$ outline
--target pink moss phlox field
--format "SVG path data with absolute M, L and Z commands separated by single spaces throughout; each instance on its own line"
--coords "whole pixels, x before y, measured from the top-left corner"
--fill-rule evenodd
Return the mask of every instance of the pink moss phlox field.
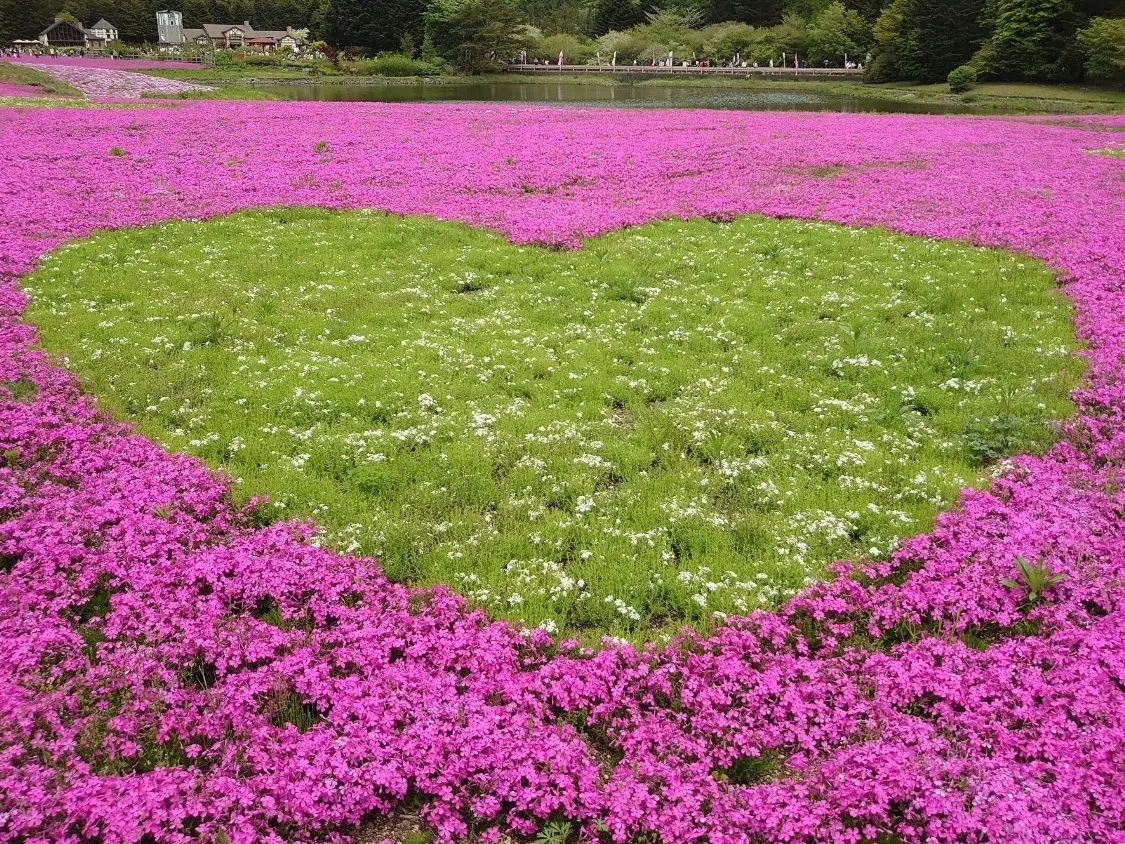
M 200 64 L 185 61 L 117 58 L 109 56 L 102 58 L 71 56 L 23 56 L 4 59 L 11 62 L 38 65 L 61 65 L 129 71 L 134 70 L 167 69 L 200 69 Z
M 32 86 L 18 83 L 4 82 L 0 82 L 0 97 L 41 97 L 45 94 L 40 90 Z
M 41 59 L 25 62 L 34 65 L 36 69 L 72 86 L 88 96 L 97 99 L 137 99 L 144 94 L 173 96 L 182 92 L 207 90 L 206 87 L 187 82 L 145 75 L 121 68 L 105 67 L 115 63 L 111 60 L 84 60 L 79 59 L 47 62 Z M 150 66 L 160 66 L 160 62 L 150 62 Z M 126 65 L 129 60 L 120 60 L 119 64 Z M 175 63 L 182 66 L 193 67 L 198 66 Z
M 618 842 L 1104 842 L 1125 840 L 1125 249 L 1125 160 L 1087 153 L 1121 139 L 1122 118 L 1005 121 L 938 117 L 573 110 L 518 107 L 191 102 L 175 109 L 0 111 L 0 547 L 0 839 L 30 841 L 232 840 L 330 840 L 410 800 L 446 842 L 471 833 L 494 842 L 504 830 L 531 834 L 551 818 Z M 446 589 L 412 590 L 384 580 L 376 563 L 320 550 L 300 525 L 255 525 L 257 509 L 235 510 L 224 479 L 100 416 L 72 378 L 37 350 L 16 278 L 52 247 L 100 228 L 206 216 L 271 204 L 373 207 L 491 226 L 517 241 L 576 246 L 582 237 L 671 215 L 725 218 L 748 212 L 829 220 L 1025 250 L 1059 268 L 1092 367 L 1064 441 L 1043 458 L 1014 458 L 987 492 L 974 491 L 886 563 L 847 566 L 776 613 L 759 612 L 703 638 L 687 633 L 666 649 L 609 644 L 597 653 L 488 620 Z M 1017 555 L 1066 576 L 1031 607 L 1002 579 L 1015 577 Z

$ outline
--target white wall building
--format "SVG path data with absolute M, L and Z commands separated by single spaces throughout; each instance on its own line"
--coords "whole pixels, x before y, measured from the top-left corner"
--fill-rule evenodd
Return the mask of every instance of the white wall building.
M 92 26 L 85 28 L 87 35 L 107 42 L 120 40 L 117 28 L 103 18 Z

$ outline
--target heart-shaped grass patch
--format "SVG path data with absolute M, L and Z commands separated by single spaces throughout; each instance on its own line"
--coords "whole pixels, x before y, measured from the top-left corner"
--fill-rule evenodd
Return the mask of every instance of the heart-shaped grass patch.
M 994 460 L 1050 443 L 1050 420 L 1070 413 L 1069 395 L 1082 370 L 1071 328 L 1071 308 L 1042 264 L 1004 252 L 814 223 L 746 217 L 729 224 L 670 221 L 602 236 L 577 252 L 514 246 L 494 234 L 455 224 L 369 213 L 287 209 L 107 233 L 56 250 L 26 282 L 45 347 L 64 356 L 100 401 L 170 448 L 189 451 L 232 473 L 241 497 L 267 493 L 278 513 L 315 519 L 340 548 L 379 555 L 390 576 L 420 583 L 447 582 L 496 614 L 561 631 L 645 638 L 664 628 L 775 604 L 843 557 L 885 555 L 900 538 L 925 529 L 963 486 L 983 483 Z

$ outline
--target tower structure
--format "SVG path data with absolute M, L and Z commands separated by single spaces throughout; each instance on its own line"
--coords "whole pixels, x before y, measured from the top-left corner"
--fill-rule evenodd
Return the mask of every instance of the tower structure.
M 178 45 L 184 43 L 184 38 L 182 22 L 182 13 L 178 11 L 166 10 L 156 11 L 158 34 L 158 43 L 162 45 Z

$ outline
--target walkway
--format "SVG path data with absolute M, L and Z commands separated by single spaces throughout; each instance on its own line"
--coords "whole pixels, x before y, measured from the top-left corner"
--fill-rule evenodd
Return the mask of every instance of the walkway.
M 796 69 L 787 67 L 723 67 L 679 66 L 667 67 L 644 65 L 602 65 L 512 64 L 506 67 L 506 71 L 515 73 L 574 74 L 604 74 L 609 73 L 660 76 L 719 76 L 749 78 L 754 76 L 810 79 L 827 78 L 841 78 L 862 79 L 863 71 L 859 69 L 802 67 Z

